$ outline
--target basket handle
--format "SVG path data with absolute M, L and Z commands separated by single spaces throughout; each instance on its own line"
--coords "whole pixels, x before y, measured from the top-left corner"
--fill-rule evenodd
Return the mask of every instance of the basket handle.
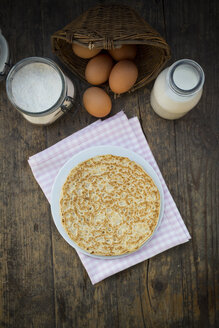
M 108 50 L 110 49 L 114 49 L 114 43 L 113 39 L 106 36 L 104 38 L 103 44 L 104 43 L 103 45 L 104 49 Z

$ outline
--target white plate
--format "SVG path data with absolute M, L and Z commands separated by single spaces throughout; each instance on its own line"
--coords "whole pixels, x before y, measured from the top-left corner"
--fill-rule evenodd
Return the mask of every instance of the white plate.
M 59 232 L 66 241 L 73 247 L 78 251 L 89 256 L 97 258 L 108 259 L 114 259 L 123 257 L 128 255 L 132 253 L 125 254 L 116 256 L 100 256 L 91 254 L 82 249 L 75 243 L 70 238 L 62 225 L 61 221 L 60 212 L 60 198 L 62 187 L 68 176 L 70 172 L 75 166 L 84 161 L 92 157 L 99 155 L 104 155 L 108 154 L 126 157 L 140 165 L 151 178 L 152 178 L 160 193 L 160 198 L 161 202 L 159 218 L 158 223 L 152 235 L 138 250 L 147 244 L 154 235 L 158 228 L 161 222 L 163 216 L 164 210 L 164 196 L 162 186 L 160 181 L 157 175 L 152 167 L 141 157 L 137 154 L 127 149 L 121 147 L 115 146 L 96 146 L 85 150 L 72 157 L 60 170 L 56 178 L 52 188 L 51 197 L 51 209 L 54 222 Z

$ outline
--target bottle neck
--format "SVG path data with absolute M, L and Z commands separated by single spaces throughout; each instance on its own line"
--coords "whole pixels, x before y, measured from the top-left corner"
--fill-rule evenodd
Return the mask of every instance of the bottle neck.
M 171 90 L 176 94 L 180 96 L 186 97 L 187 96 L 191 96 L 199 91 L 203 86 L 205 77 L 203 70 L 199 64 L 192 60 L 187 59 L 183 59 L 176 62 L 171 66 L 169 68 L 167 74 L 167 82 Z

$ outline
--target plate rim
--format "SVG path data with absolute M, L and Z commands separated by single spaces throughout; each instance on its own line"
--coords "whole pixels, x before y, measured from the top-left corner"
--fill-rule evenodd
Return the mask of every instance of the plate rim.
M 58 231 L 64 240 L 72 247 L 78 252 L 93 258 L 102 259 L 107 259 L 109 260 L 122 258 L 133 254 L 138 251 L 142 248 L 153 238 L 160 226 L 164 213 L 164 194 L 162 185 L 160 179 L 155 171 L 151 165 L 141 156 L 135 152 L 124 147 L 111 145 L 103 145 L 99 146 L 94 146 L 87 148 L 72 156 L 60 169 L 58 173 L 55 178 L 52 188 L 51 193 L 51 199 L 50 204 L 53 221 Z M 60 210 L 60 205 L 59 203 L 61 192 L 62 187 L 67 177 L 72 169 L 80 163 L 98 155 L 107 155 L 107 154 L 124 157 L 127 157 L 131 160 L 135 162 L 142 167 L 145 172 L 150 176 L 157 187 L 159 191 L 160 195 L 160 210 L 158 222 L 156 227 L 152 234 L 138 249 L 131 252 L 119 255 L 99 255 L 91 254 L 87 252 L 78 246 L 68 235 L 61 223 Z M 126 155 L 122 154 L 123 155 L 115 154 L 121 151 L 126 153 Z M 86 159 L 79 159 L 84 157 Z M 134 157 L 134 159 L 129 157 Z

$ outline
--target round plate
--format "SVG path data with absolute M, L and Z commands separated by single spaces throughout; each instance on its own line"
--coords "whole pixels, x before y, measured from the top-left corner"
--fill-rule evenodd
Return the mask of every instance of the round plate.
M 128 253 L 121 255 L 115 256 L 108 256 L 94 255 L 89 253 L 82 249 L 70 238 L 62 225 L 61 221 L 60 210 L 60 198 L 62 187 L 66 180 L 71 170 L 80 163 L 90 158 L 100 155 L 105 155 L 109 154 L 123 157 L 127 157 L 141 166 L 145 171 L 153 180 L 159 191 L 160 195 L 160 199 L 161 203 L 158 223 L 152 235 L 147 240 L 138 250 L 147 244 L 149 240 L 153 237 L 159 226 L 161 222 L 163 216 L 164 210 L 164 196 L 162 186 L 160 181 L 157 175 L 154 170 L 142 157 L 135 153 L 127 149 L 121 147 L 115 146 L 98 146 L 89 148 L 81 152 L 74 156 L 68 161 L 65 164 L 60 170 L 55 180 L 52 188 L 51 197 L 51 210 L 54 222 L 59 232 L 66 241 L 73 247 L 78 251 L 91 257 L 99 258 L 104 259 L 115 259 L 123 257 L 132 254 Z M 137 251 L 136 249 L 133 253 Z

